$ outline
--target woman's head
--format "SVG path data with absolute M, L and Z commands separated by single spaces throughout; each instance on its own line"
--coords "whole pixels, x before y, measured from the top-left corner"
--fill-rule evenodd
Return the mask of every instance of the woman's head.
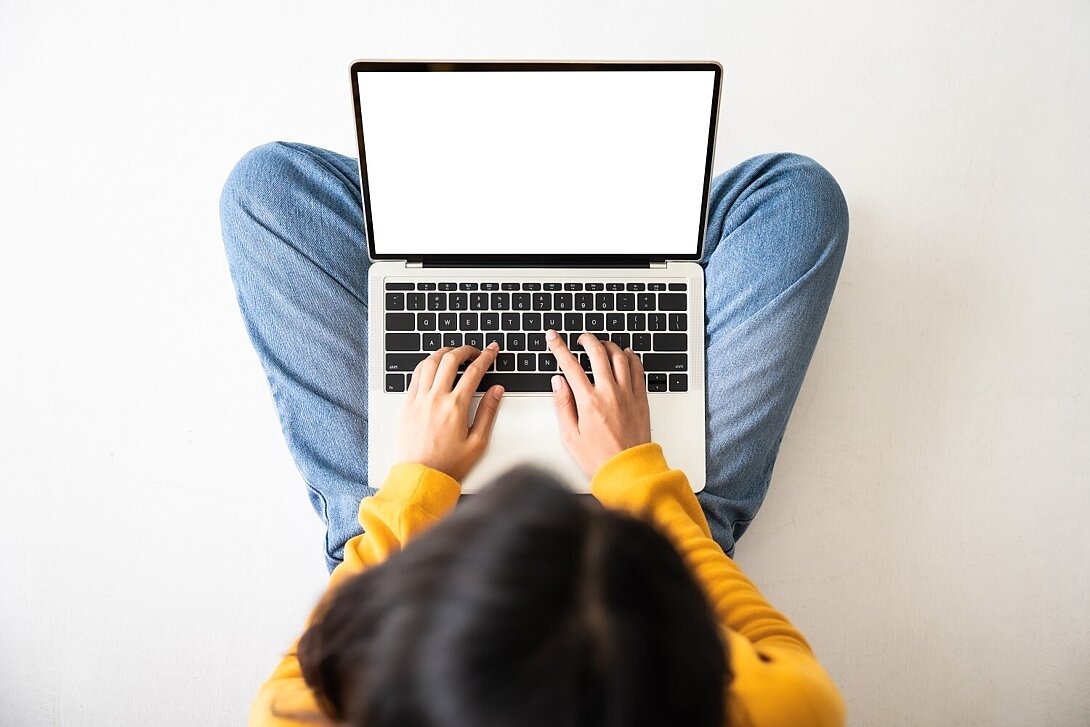
M 340 585 L 323 603 L 299 645 L 298 655 L 305 679 L 329 718 L 366 727 L 527 727 L 676 725 L 697 726 L 722 724 L 724 691 L 728 676 L 725 652 L 704 595 L 669 542 L 651 526 L 571 493 L 542 472 L 524 468 L 509 473 L 381 564 Z

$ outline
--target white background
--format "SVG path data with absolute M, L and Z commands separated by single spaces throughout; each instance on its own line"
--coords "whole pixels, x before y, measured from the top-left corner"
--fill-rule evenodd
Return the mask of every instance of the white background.
M 714 83 L 714 71 L 364 72 L 358 74 L 375 250 L 379 255 L 468 254 L 565 254 L 694 256 L 698 250 Z
M 283 443 L 266 385 L 240 320 L 223 257 L 216 209 L 222 180 L 244 150 L 270 139 L 301 140 L 352 153 L 354 144 L 347 66 L 353 58 L 715 58 L 726 67 L 716 171 L 758 152 L 793 149 L 814 156 L 838 176 L 852 208 L 852 235 L 839 289 L 785 440 L 767 504 L 738 549 L 738 560 L 769 597 L 800 626 L 840 685 L 854 725 L 1084 725 L 1090 722 L 1090 441 L 1090 292 L 1090 56 L 1090 5 L 1082 1 L 761 3 L 607 2 L 183 3 L 165 11 L 150 3 L 35 3 L 0 0 L 0 443 L 0 721 L 7 725 L 233 725 L 242 722 L 251 696 L 297 631 L 324 582 L 320 530 Z

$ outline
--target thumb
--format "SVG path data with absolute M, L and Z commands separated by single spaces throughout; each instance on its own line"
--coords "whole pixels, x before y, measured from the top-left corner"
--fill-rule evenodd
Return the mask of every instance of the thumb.
M 578 420 L 576 404 L 573 393 L 564 376 L 554 375 L 551 380 L 553 391 L 553 395 L 556 412 L 561 432 L 565 437 L 577 432 L 578 426 Z
M 497 385 L 490 388 L 481 399 L 476 411 L 472 425 L 469 431 L 470 437 L 476 440 L 479 445 L 485 444 L 490 438 L 497 415 L 499 406 L 504 390 L 502 386 Z

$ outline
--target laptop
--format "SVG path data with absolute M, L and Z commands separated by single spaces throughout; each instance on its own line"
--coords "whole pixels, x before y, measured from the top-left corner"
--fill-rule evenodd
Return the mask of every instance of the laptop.
M 590 483 L 562 444 L 549 383 L 558 366 L 545 344 L 545 330 L 556 329 L 590 371 L 589 360 L 575 340 L 585 331 L 636 351 L 645 367 L 653 440 L 662 446 L 670 466 L 685 471 L 695 491 L 703 488 L 705 474 L 704 276 L 700 264 L 712 168 L 722 68 L 715 62 L 497 62 L 360 60 L 351 65 L 363 209 L 371 262 L 368 280 L 368 466 L 370 483 L 381 483 L 396 460 L 398 420 L 411 373 L 419 361 L 442 346 L 499 344 L 501 352 L 478 391 L 500 382 L 506 390 L 488 450 L 461 486 L 472 493 L 513 466 L 530 463 L 548 469 L 578 492 L 588 492 Z

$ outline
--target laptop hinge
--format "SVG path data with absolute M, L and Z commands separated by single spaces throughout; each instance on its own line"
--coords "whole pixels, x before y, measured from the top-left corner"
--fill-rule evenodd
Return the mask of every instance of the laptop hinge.
M 667 268 L 667 262 L 663 261 L 652 261 L 648 264 L 650 269 L 663 269 Z
M 405 267 L 424 268 L 460 268 L 465 267 L 486 270 L 490 267 L 517 268 L 523 267 L 530 268 L 591 268 L 598 269 L 621 268 L 637 269 L 644 268 L 666 268 L 666 263 L 662 261 L 638 261 L 624 260 L 618 261 L 600 260 L 590 261 L 560 259 L 555 260 L 547 259 L 543 260 L 504 262 L 500 263 L 494 262 L 483 266 L 481 260 L 431 260 L 412 262 L 407 262 Z
M 423 268 L 423 261 L 405 261 L 405 268 Z

